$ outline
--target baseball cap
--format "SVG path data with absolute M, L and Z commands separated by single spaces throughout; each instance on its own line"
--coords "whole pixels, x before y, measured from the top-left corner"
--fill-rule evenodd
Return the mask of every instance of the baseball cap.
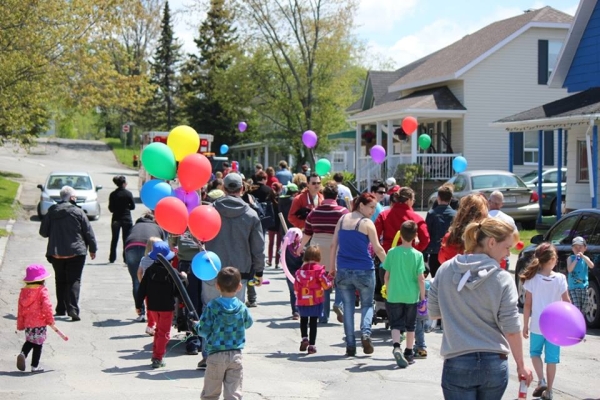
M 298 190 L 298 186 L 295 184 L 291 182 L 290 182 L 285 186 L 288 191 L 293 192 L 297 192 Z
M 168 243 L 165 241 L 154 242 L 152 251 L 148 255 L 149 258 L 153 260 L 157 260 L 160 253 L 169 261 L 174 258 L 175 254 L 170 248 Z
M 390 195 L 391 195 L 400 191 L 401 187 L 398 185 L 394 185 L 388 190 L 387 194 Z
M 388 186 L 392 186 L 396 185 L 396 179 L 393 177 L 389 177 L 388 179 L 387 177 L 386 184 Z
M 586 241 L 583 237 L 579 236 L 576 236 L 572 241 L 572 245 L 586 245 Z
M 224 183 L 224 187 L 228 190 L 228 191 L 233 192 L 241 189 L 243 184 L 242 183 L 242 179 L 240 175 L 236 173 L 230 173 L 225 176 L 223 183 Z

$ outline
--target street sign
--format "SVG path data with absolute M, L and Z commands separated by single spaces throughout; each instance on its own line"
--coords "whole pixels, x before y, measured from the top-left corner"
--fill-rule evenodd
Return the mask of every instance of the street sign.
M 125 133 L 129 133 L 130 131 L 130 126 L 131 125 L 126 124 L 122 125 L 122 132 Z

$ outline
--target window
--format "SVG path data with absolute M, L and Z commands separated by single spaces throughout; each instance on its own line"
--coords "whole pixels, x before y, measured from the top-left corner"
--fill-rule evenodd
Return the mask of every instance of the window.
M 336 152 L 332 152 L 333 163 L 340 163 L 345 164 L 346 162 L 346 154 L 345 152 L 335 151 Z
M 568 244 L 574 227 L 579 217 L 578 215 L 574 216 L 565 218 L 560 222 L 550 231 L 544 241 L 548 241 L 555 245 Z
M 589 215 L 584 215 L 581 219 L 577 226 L 576 231 L 573 236 L 581 236 L 586 240 L 588 245 L 596 245 L 600 244 L 600 231 L 598 231 L 598 220 L 595 216 Z
M 463 175 L 457 175 L 454 181 L 454 188 L 455 192 L 459 192 L 465 190 L 467 181 Z
M 555 68 L 558 61 L 558 57 L 560 53 L 563 44 L 561 41 L 550 40 L 548 43 L 548 79 Z
M 522 181 L 518 180 L 515 176 L 507 175 L 482 175 L 478 176 L 472 176 L 472 190 L 482 190 L 494 188 L 510 188 L 527 187 Z
M 577 182 L 589 182 L 589 170 L 588 163 L 587 148 L 586 141 L 580 139 L 577 143 L 577 171 L 576 169 Z
M 534 131 L 529 131 L 523 133 L 523 161 L 525 165 L 530 164 L 536 164 L 537 166 L 539 153 L 538 146 L 538 132 Z
M 552 40 L 538 40 L 538 84 L 542 85 L 546 85 L 549 77 L 557 64 L 559 54 L 563 45 L 562 41 Z

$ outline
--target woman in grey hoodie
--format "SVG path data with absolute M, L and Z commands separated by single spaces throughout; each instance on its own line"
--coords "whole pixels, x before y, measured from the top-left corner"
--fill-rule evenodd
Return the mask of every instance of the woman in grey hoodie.
M 468 225 L 463 235 L 465 254 L 456 256 L 442 264 L 431 286 L 428 302 L 430 319 L 444 318 L 444 332 L 440 354 L 445 358 L 442 379 L 442 387 L 445 400 L 472 399 L 501 400 L 508 383 L 508 355 L 511 351 L 516 364 L 518 376 L 526 379 L 528 386 L 532 379 L 532 372 L 524 365 L 520 319 L 517 306 L 518 295 L 510 274 L 499 267 L 500 260 L 509 255 L 510 249 L 518 239 L 512 226 L 496 218 L 486 218 L 480 222 L 474 222 Z

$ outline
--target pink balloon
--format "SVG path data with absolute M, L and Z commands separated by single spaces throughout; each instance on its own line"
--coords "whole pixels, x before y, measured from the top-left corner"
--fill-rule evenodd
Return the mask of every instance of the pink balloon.
M 311 130 L 308 130 L 303 133 L 302 137 L 302 141 L 304 145 L 308 148 L 314 148 L 316 145 L 318 140 L 317 136 L 315 132 Z
M 540 316 L 539 325 L 543 336 L 550 342 L 559 346 L 571 346 L 579 343 L 585 338 L 586 332 L 586 324 L 584 316 L 578 308 L 570 303 L 562 301 L 558 301 L 552 303 L 545 307 Z
M 186 192 L 184 188 L 179 186 L 174 192 L 176 197 L 181 200 L 185 204 L 189 214 L 196 207 L 200 204 L 200 197 L 196 191 Z
M 374 145 L 370 150 L 370 154 L 374 162 L 378 164 L 380 164 L 385 160 L 386 156 L 386 150 L 380 145 Z
M 284 237 L 281 250 L 281 256 L 280 261 L 283 268 L 284 273 L 289 280 L 292 284 L 295 282 L 295 278 L 290 272 L 286 262 L 286 255 L 288 244 L 288 238 Z
M 402 128 L 405 132 L 408 135 L 412 135 L 415 131 L 417 128 L 418 124 L 417 119 L 411 116 L 407 116 L 409 117 L 404 118 L 402 122 Z

